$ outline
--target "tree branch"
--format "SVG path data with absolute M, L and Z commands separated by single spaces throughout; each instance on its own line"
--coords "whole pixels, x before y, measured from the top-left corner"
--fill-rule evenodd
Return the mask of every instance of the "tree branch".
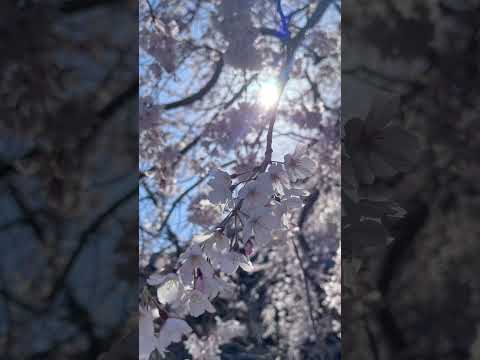
M 204 87 L 203 87 L 196 93 L 181 100 L 170 103 L 163 105 L 164 110 L 169 110 L 180 107 L 190 105 L 200 100 L 214 87 L 218 80 L 221 74 L 224 64 L 222 56 L 216 64 L 214 73 L 211 78 Z
M 312 324 L 313 329 L 318 339 L 319 337 L 318 329 L 316 327 L 315 319 L 313 313 L 313 306 L 312 302 L 310 289 L 305 268 L 304 269 L 303 261 L 299 253 L 299 251 L 295 242 L 294 238 L 292 237 L 291 239 L 294 249 L 296 257 L 299 262 L 299 266 L 302 273 L 302 276 L 305 288 L 306 295 L 307 299 L 307 303 L 309 310 L 309 314 Z
M 198 180 L 192 185 L 183 192 L 179 197 L 174 200 L 166 217 L 163 221 L 158 232 L 157 236 L 159 236 L 167 225 L 170 217 L 175 209 L 178 205 L 183 199 L 186 196 L 194 189 L 204 181 L 207 177 L 205 176 L 203 177 L 202 177 Z
M 103 212 L 97 218 L 86 230 L 84 230 L 80 236 L 79 242 L 77 246 L 74 250 L 69 260 L 65 266 L 62 273 L 55 282 L 50 293 L 47 298 L 51 302 L 60 290 L 64 287 L 66 280 L 76 262 L 76 261 L 89 242 L 91 235 L 96 232 L 105 221 L 119 208 L 135 195 L 138 196 L 138 188 L 136 187 L 119 199 Z
M 269 124 L 267 136 L 267 140 L 264 160 L 260 167 L 260 171 L 265 171 L 268 165 L 271 161 L 273 151 L 272 147 L 273 131 L 277 116 L 276 115 L 278 108 L 279 101 L 282 95 L 289 78 L 289 74 L 295 55 L 296 51 L 302 42 L 308 30 L 313 27 L 317 23 L 333 1 L 331 0 L 319 0 L 316 8 L 313 14 L 307 21 L 306 25 L 299 31 L 295 37 L 288 41 L 287 46 L 287 56 L 280 72 L 281 76 L 280 75 L 279 95 L 275 104 L 274 105 Z

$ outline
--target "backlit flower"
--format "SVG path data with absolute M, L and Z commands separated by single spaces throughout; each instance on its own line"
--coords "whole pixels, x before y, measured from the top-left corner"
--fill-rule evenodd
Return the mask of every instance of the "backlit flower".
M 165 277 L 165 281 L 157 288 L 157 297 L 160 303 L 165 304 L 171 304 L 175 302 L 180 299 L 184 291 L 183 285 L 176 274 L 170 274 Z
M 267 172 L 270 175 L 273 187 L 276 193 L 280 194 L 284 194 L 284 189 L 288 186 L 289 180 L 287 174 L 284 169 L 282 165 L 278 164 L 271 164 Z
M 155 350 L 157 340 L 154 335 L 154 330 L 153 315 L 150 310 L 140 307 L 139 310 L 139 360 L 148 360 L 151 353 Z
M 297 146 L 293 154 L 288 154 L 284 156 L 284 161 L 286 170 L 289 177 L 292 182 L 310 177 L 313 173 L 316 167 L 316 163 L 306 155 L 306 146 Z
M 191 316 L 197 317 L 201 315 L 206 311 L 212 313 L 216 312 L 214 306 L 210 302 L 207 295 L 198 290 L 194 289 L 187 292 L 185 296 L 185 303 L 189 312 Z
M 184 320 L 175 318 L 168 318 L 163 324 L 160 330 L 158 335 L 156 347 L 159 352 L 163 353 L 170 344 L 174 342 L 181 342 L 183 335 L 189 335 L 192 331 L 192 329 Z
M 201 235 L 195 236 L 193 238 L 193 242 L 198 244 L 202 244 L 205 253 L 209 258 L 212 251 L 217 251 L 221 252 L 229 248 L 229 240 L 221 232 L 217 231 L 212 232 Z
M 195 289 L 200 291 L 208 297 L 208 299 L 212 299 L 216 297 L 225 287 L 225 282 L 216 276 L 208 277 L 204 277 L 201 273 L 195 280 Z
M 239 198 L 244 200 L 243 201 L 242 209 L 248 209 L 265 206 L 269 201 L 273 192 L 273 187 L 271 178 L 269 174 L 262 173 L 254 180 L 246 184 L 239 192 Z
M 213 270 L 211 266 L 203 256 L 202 249 L 196 244 L 194 244 L 188 248 L 185 253 L 184 252 L 179 260 L 184 261 L 178 271 L 178 273 L 183 284 L 193 286 L 195 272 L 198 268 L 204 276 L 213 276 Z
M 242 254 L 235 252 L 230 252 L 219 252 L 211 257 L 212 264 L 226 274 L 231 274 L 235 273 L 238 269 L 239 266 L 246 271 L 251 271 L 252 265 L 246 256 Z
M 280 227 L 281 225 L 280 217 L 275 214 L 270 208 L 262 207 L 253 210 L 249 215 L 244 227 L 243 234 L 245 242 L 249 240 L 250 236 L 254 235 L 254 241 L 257 245 L 262 246 L 268 244 L 272 239 L 272 230 Z
M 208 193 L 208 200 L 214 204 L 223 204 L 232 198 L 232 194 L 230 188 L 232 184 L 229 174 L 223 171 L 219 170 L 211 170 L 210 175 L 214 177 L 207 183 L 212 190 Z

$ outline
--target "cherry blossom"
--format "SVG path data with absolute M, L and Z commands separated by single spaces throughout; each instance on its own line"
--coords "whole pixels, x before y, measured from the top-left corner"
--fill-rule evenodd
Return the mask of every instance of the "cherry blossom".
M 303 205 L 302 197 L 308 196 L 308 191 L 301 189 L 290 188 L 286 190 L 284 195 L 281 199 L 281 203 L 285 208 L 285 212 L 289 210 L 293 210 L 299 208 L 301 208 Z
M 147 50 L 159 63 L 165 70 L 170 73 L 174 71 L 175 67 L 174 61 L 175 57 L 171 55 L 176 51 L 176 41 L 175 37 L 178 31 L 178 26 L 173 20 L 170 24 L 165 24 L 160 21 L 157 21 L 156 26 L 156 31 L 150 32 L 147 41 L 148 43 Z
M 193 223 L 201 226 L 207 228 L 211 226 L 211 224 L 220 222 L 221 218 L 221 209 L 219 209 L 219 206 L 213 204 L 208 200 L 204 194 L 194 199 L 191 204 L 188 211 L 189 211 L 188 220 Z
M 172 343 L 181 341 L 183 336 L 189 334 L 193 331 L 191 327 L 184 320 L 176 318 L 167 318 L 163 324 L 156 339 L 157 344 L 156 348 L 162 355 L 168 346 Z
M 150 356 L 151 352 L 155 351 L 156 345 L 156 338 L 154 334 L 154 322 L 153 314 L 148 310 L 140 307 L 139 312 L 139 360 L 148 360 Z
M 158 336 L 155 335 L 154 324 L 155 315 L 150 309 L 140 306 L 139 311 L 139 359 L 144 360 L 148 360 L 151 354 L 155 349 L 162 354 L 171 343 L 181 341 L 183 336 L 192 332 L 192 329 L 183 319 L 171 318 L 163 311 L 159 314 L 156 310 L 157 315 L 156 317 L 163 321 Z
M 272 182 L 273 188 L 274 189 L 276 193 L 283 195 L 284 193 L 284 189 L 288 187 L 289 181 L 287 174 L 284 169 L 284 168 L 281 164 L 273 163 L 275 164 L 271 164 L 268 170 L 268 174 L 269 174 Z
M 229 248 L 229 241 L 221 232 L 217 231 L 212 232 L 208 233 L 202 235 L 194 236 L 192 240 L 194 243 L 201 244 L 204 248 L 206 255 L 209 256 L 213 250 L 214 251 L 221 252 Z
M 281 224 L 279 216 L 273 212 L 271 208 L 263 207 L 259 207 L 250 212 L 245 225 L 243 237 L 246 242 L 253 234 L 255 244 L 262 246 L 268 244 L 272 239 L 272 230 L 279 228 Z
M 235 273 L 238 269 L 239 266 L 247 272 L 252 271 L 252 265 L 245 255 L 241 254 L 237 252 L 230 252 L 226 251 L 224 252 L 216 252 L 212 253 L 211 260 L 213 265 L 218 268 L 223 272 L 227 274 L 231 274 Z
M 192 285 L 194 281 L 195 270 L 200 269 L 201 273 L 205 276 L 213 276 L 213 270 L 211 266 L 203 256 L 203 253 L 201 249 L 197 244 L 193 244 L 193 245 L 189 247 L 185 253 L 180 257 L 180 261 L 184 260 L 181 266 L 178 271 L 180 278 L 184 285 Z
M 258 68 L 261 64 L 261 57 L 254 45 L 255 40 L 257 36 L 256 32 L 252 30 L 248 30 L 250 31 L 240 33 L 243 35 L 240 38 L 230 41 L 229 45 L 225 54 L 225 59 L 227 63 L 236 68 L 253 70 Z
M 225 287 L 226 283 L 217 276 L 207 277 L 202 276 L 204 275 L 199 275 L 195 282 L 195 289 L 200 291 L 208 297 L 208 299 L 212 299 L 216 297 Z
M 307 150 L 305 146 L 297 146 L 293 154 L 286 154 L 284 157 L 284 161 L 287 173 L 291 181 L 293 182 L 304 179 L 311 176 L 315 172 L 316 163 L 305 154 Z
M 188 291 L 185 295 L 185 303 L 187 307 L 189 314 L 195 317 L 202 315 L 206 311 L 214 314 L 216 310 L 210 302 L 207 295 L 196 289 Z
M 169 274 L 165 276 L 165 280 L 157 289 L 157 297 L 160 303 L 165 304 L 171 304 L 177 301 L 182 295 L 184 291 L 184 287 L 180 280 L 176 274 Z
M 229 251 L 229 241 L 220 231 L 214 231 L 214 232 L 194 237 L 192 241 L 203 244 L 205 254 L 209 259 L 214 267 L 227 274 L 232 274 L 237 271 L 238 267 L 242 267 L 247 272 L 252 266 L 248 259 L 240 253 Z M 202 277 L 202 281 L 208 281 L 209 277 Z
M 232 194 L 230 188 L 232 184 L 229 174 L 223 171 L 219 170 L 211 170 L 210 175 L 214 177 L 210 181 L 209 179 L 208 185 L 210 186 L 211 190 L 208 195 L 208 200 L 214 204 L 222 204 L 226 202 L 232 198 Z
M 290 57 L 296 50 L 297 45 L 288 43 L 305 24 L 294 20 L 281 11 L 281 1 L 275 2 L 274 14 L 265 13 L 271 7 L 252 0 L 216 0 L 211 8 L 201 6 L 197 17 L 210 16 L 214 29 L 207 30 L 213 39 L 197 47 L 198 41 L 182 41 L 190 38 L 188 31 L 181 31 L 187 19 L 170 21 L 182 16 L 172 11 L 172 17 L 162 20 L 160 32 L 165 38 L 143 47 L 158 61 L 157 77 L 166 77 L 160 84 L 172 92 L 164 91 L 170 103 L 159 109 L 151 109 L 146 124 L 155 124 L 155 111 L 164 112 L 162 122 L 175 128 L 165 140 L 162 149 L 178 141 L 178 163 L 185 164 L 181 156 L 192 159 L 187 167 L 178 166 L 173 170 L 188 179 L 199 178 L 199 186 L 185 192 L 178 191 L 177 211 L 181 213 L 183 203 L 190 200 L 189 219 L 196 226 L 183 232 L 183 221 L 169 221 L 168 202 L 161 240 L 167 240 L 173 232 L 179 235 L 175 242 L 176 254 L 166 247 L 164 257 L 173 270 L 171 274 L 153 274 L 146 282 L 157 291 L 157 298 L 151 301 L 159 307 L 160 317 L 183 316 L 199 317 L 206 312 L 215 313 L 214 300 L 225 295 L 225 289 L 229 284 L 243 279 L 244 274 L 235 276 L 239 268 L 251 272 L 267 268 L 263 261 L 275 251 L 274 247 L 290 248 L 293 232 L 286 229 L 299 225 L 293 221 L 309 192 L 298 188 L 297 180 L 308 180 L 315 170 L 315 162 L 308 157 L 305 146 L 298 146 L 292 154 L 285 155 L 284 162 L 275 161 L 279 148 L 275 143 L 277 135 L 273 128 L 276 120 L 270 116 L 278 117 L 277 124 L 290 117 L 289 110 L 273 109 L 264 112 L 252 100 L 253 86 L 262 88 L 262 74 L 250 71 L 268 63 L 272 64 L 272 70 L 264 69 L 282 80 L 299 77 L 303 69 L 290 70 L 299 60 Z M 205 67 L 199 78 L 208 85 L 200 88 L 200 93 L 208 92 L 184 113 L 192 118 L 180 127 L 172 123 L 181 121 L 176 111 L 181 104 L 197 98 L 195 86 L 175 87 L 173 83 L 184 83 L 183 69 L 190 66 L 188 55 L 192 50 Z M 168 329 L 165 321 L 159 333 L 156 348 L 161 354 L 171 342 L 178 341 L 188 331 L 188 327 L 171 328 L 176 335 L 166 333 Z M 185 62 L 163 63 L 158 50 L 171 48 L 178 55 L 185 54 Z M 206 121 L 210 114 L 196 116 L 205 99 L 212 97 L 219 106 L 204 109 L 216 114 L 211 122 Z M 213 354 L 194 350 L 196 341 L 192 341 L 191 353 L 194 358 L 216 359 L 216 347 L 212 346 Z M 222 90 L 229 78 L 234 79 L 226 101 L 233 100 L 222 108 Z M 210 171 L 207 185 L 203 184 L 204 169 L 226 161 L 230 164 Z M 302 6 L 297 9 L 298 18 L 308 16 L 315 8 Z M 304 330 L 308 318 L 301 301 L 302 317 L 297 332 Z M 197 28 L 194 34 L 203 40 L 203 29 Z M 243 88 L 237 80 L 242 78 L 250 82 Z M 169 76 L 169 65 L 180 70 Z M 211 333 L 207 336 L 201 335 L 201 341 L 209 342 Z M 168 42 L 175 38 L 179 40 L 176 47 Z M 316 178 L 308 182 L 309 186 L 316 187 Z M 155 160 L 155 171 L 165 173 L 162 166 L 161 172 Z M 301 34 L 298 38 L 298 46 L 305 40 Z M 265 51 L 270 42 L 275 42 L 270 51 Z M 177 184 L 179 190 L 191 181 Z M 288 3 L 289 12 L 298 7 Z M 264 15 L 269 18 L 267 22 L 258 21 Z M 208 329 L 212 315 L 205 318 Z M 282 94 L 283 84 L 274 89 Z M 150 87 L 154 93 L 157 85 L 152 82 Z M 173 261 L 180 253 L 176 268 Z M 280 19 L 281 14 L 282 28 L 277 32 Z M 144 296 L 152 296 L 150 287 Z M 168 156 L 163 163 L 172 164 Z M 269 27 L 266 37 L 263 26 Z M 248 314 L 248 305 L 242 304 Z M 316 145 L 309 140 L 309 146 Z M 312 121 L 308 124 L 318 125 Z
M 266 205 L 269 201 L 273 192 L 273 187 L 271 177 L 267 174 L 263 173 L 258 175 L 256 179 L 248 183 L 240 190 L 238 195 L 239 199 L 243 199 L 243 209 L 255 208 Z

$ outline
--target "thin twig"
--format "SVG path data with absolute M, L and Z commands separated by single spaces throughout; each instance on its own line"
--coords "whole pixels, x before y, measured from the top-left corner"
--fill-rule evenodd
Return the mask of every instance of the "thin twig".
M 183 199 L 186 196 L 194 189 L 204 181 L 207 177 L 208 176 L 204 176 L 200 178 L 195 182 L 195 183 L 188 188 L 181 194 L 175 199 L 170 208 L 170 209 L 165 218 L 161 224 L 160 228 L 159 228 L 157 236 L 159 236 L 165 228 L 172 214 L 176 208 Z
M 164 110 L 169 110 L 184 106 L 192 105 L 194 103 L 200 100 L 214 87 L 218 80 L 221 74 L 224 64 L 223 58 L 221 56 L 215 66 L 215 70 L 210 80 L 196 93 L 181 100 L 170 103 L 163 105 Z
M 307 304 L 309 309 L 309 314 L 312 324 L 313 329 L 318 339 L 319 335 L 318 331 L 316 327 L 315 319 L 313 313 L 313 308 L 309 284 L 307 277 L 306 271 L 303 264 L 303 261 L 299 253 L 299 251 L 295 242 L 294 238 L 292 237 L 291 239 L 294 249 L 297 260 L 298 259 L 303 280 L 304 283 L 307 300 Z
M 110 217 L 116 210 L 122 206 L 134 196 L 138 196 L 138 188 L 134 188 L 128 192 L 97 217 L 95 221 L 80 235 L 79 244 L 74 250 L 63 270 L 60 276 L 56 279 L 51 292 L 47 298 L 49 301 L 53 301 L 58 292 L 63 288 L 70 273 L 76 263 L 76 261 L 88 244 L 92 236 Z

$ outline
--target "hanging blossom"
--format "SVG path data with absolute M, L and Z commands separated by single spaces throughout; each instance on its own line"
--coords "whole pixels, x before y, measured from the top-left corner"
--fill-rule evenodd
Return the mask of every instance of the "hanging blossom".
M 184 335 L 188 335 L 192 332 L 192 328 L 183 319 L 171 318 L 163 311 L 159 313 L 153 311 L 147 307 L 140 306 L 139 311 L 139 360 L 148 360 L 152 352 L 156 350 L 163 355 L 167 347 L 172 343 L 181 341 Z M 154 321 L 158 319 L 161 324 L 158 334 L 155 334 L 155 330 Z M 158 313 L 158 316 L 154 316 L 154 313 Z
M 284 161 L 286 170 L 289 177 L 292 182 L 305 179 L 313 175 L 316 165 L 316 163 L 306 155 L 307 147 L 303 145 L 298 145 L 293 154 L 288 154 L 284 156 Z
M 273 186 L 271 177 L 267 174 L 264 173 L 259 175 L 256 179 L 246 184 L 239 192 L 239 199 L 243 199 L 243 209 L 253 209 L 261 207 L 265 205 L 269 202 L 271 197 L 273 193 Z
M 229 174 L 223 171 L 219 170 L 214 170 L 209 173 L 212 177 L 208 184 L 211 190 L 208 194 L 208 200 L 213 204 L 227 204 L 232 198 L 232 193 L 230 189 L 232 184 Z
M 307 191 L 292 183 L 306 178 L 314 172 L 316 163 L 307 156 L 307 147 L 298 146 L 293 153 L 285 155 L 284 163 L 272 162 L 263 169 L 259 167 L 253 168 L 247 179 L 216 169 L 210 172 L 208 200 L 212 203 L 229 209 L 229 213 L 220 224 L 208 232 L 194 236 L 191 244 L 184 253 L 180 256 L 176 272 L 168 274 L 153 273 L 147 281 L 149 286 L 156 288 L 156 298 L 154 302 L 162 306 L 157 317 L 163 325 L 157 335 L 153 331 L 153 312 L 141 309 L 141 347 L 140 356 L 156 349 L 162 354 L 170 343 L 178 341 L 191 330 L 185 321 L 177 318 L 176 312 L 198 317 L 206 312 L 215 313 L 215 308 L 212 302 L 226 287 L 226 283 L 220 278 L 220 274 L 233 274 L 240 268 L 248 272 L 254 271 L 254 266 L 250 259 L 258 249 L 269 245 L 274 241 L 286 241 L 287 219 L 290 214 L 303 206 L 303 199 L 309 195 Z M 225 230 L 229 226 L 233 228 L 234 238 L 226 237 Z M 234 185 L 232 179 L 236 181 Z

